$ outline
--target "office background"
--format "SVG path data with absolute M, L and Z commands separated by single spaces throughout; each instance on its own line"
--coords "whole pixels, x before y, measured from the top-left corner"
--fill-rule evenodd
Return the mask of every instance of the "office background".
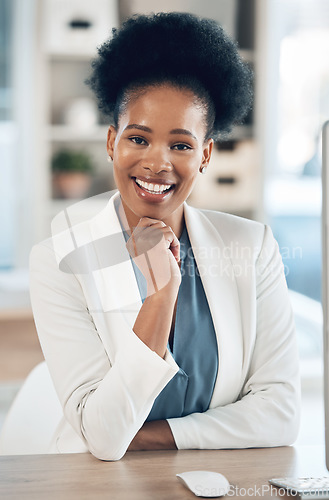
M 242 56 L 254 70 L 254 107 L 243 124 L 217 143 L 208 173 L 200 178 L 189 200 L 192 205 L 225 211 L 269 223 L 280 245 L 295 315 L 300 353 L 303 396 L 303 417 L 299 443 L 314 444 L 323 441 L 322 365 L 321 258 L 320 218 L 321 214 L 321 126 L 329 117 L 329 3 L 325 0 L 164 0 L 93 0 L 0 0 L 0 350 L 0 425 L 13 398 L 27 374 L 42 358 L 31 313 L 28 291 L 28 255 L 33 244 L 49 236 L 51 220 L 60 210 L 84 197 L 99 195 L 115 187 L 105 148 L 107 121 L 97 110 L 93 96 L 84 84 L 96 46 L 109 36 L 112 28 L 120 25 L 125 18 L 135 13 L 158 11 L 187 11 L 218 20 L 238 43 Z M 63 166 L 61 172 L 54 172 L 58 163 Z

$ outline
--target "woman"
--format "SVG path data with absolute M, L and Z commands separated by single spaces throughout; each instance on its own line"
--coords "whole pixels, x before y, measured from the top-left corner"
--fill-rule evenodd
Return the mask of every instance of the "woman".
M 235 45 L 215 22 L 185 14 L 172 13 L 132 17 L 100 48 L 89 83 L 96 94 L 100 107 L 114 120 L 108 131 L 107 150 L 112 161 L 118 192 L 97 216 L 33 248 L 31 255 L 31 299 L 41 345 L 64 412 L 64 417 L 54 436 L 50 452 L 89 451 L 102 460 L 118 460 L 129 450 L 266 447 L 292 444 L 297 435 L 299 415 L 298 360 L 293 320 L 279 251 L 270 229 L 262 224 L 222 213 L 192 209 L 185 203 L 200 173 L 205 173 L 209 165 L 214 140 L 244 117 L 250 105 L 251 73 L 240 59 Z

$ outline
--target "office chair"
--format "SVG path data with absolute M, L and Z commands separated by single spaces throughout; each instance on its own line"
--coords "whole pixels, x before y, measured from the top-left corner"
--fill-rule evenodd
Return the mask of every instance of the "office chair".
M 30 373 L 24 382 L 15 399 L 5 419 L 0 435 L 0 455 L 9 455 L 42 454 L 47 453 L 52 436 L 63 415 L 63 411 L 54 388 L 47 366 L 45 362 L 40 362 Z

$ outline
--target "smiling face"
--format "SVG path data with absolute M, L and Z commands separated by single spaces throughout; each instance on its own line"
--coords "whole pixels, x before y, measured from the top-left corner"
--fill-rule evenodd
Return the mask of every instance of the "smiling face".
M 183 204 L 191 192 L 201 167 L 208 165 L 212 149 L 213 139 L 205 140 L 206 126 L 204 109 L 191 91 L 178 89 L 168 85 L 145 88 L 138 96 L 131 99 L 120 116 L 117 130 L 112 125 L 109 129 L 107 147 L 109 155 L 113 157 L 114 176 L 130 227 L 135 227 L 141 217 L 148 217 L 163 221 L 170 226 L 179 237 L 183 224 Z

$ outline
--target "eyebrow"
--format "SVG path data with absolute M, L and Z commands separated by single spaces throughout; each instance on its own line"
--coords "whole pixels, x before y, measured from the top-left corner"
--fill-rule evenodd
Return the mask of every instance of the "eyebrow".
M 197 140 L 197 139 L 189 130 L 185 129 L 179 129 L 179 128 L 170 131 L 170 134 L 178 134 L 187 135 Z
M 197 138 L 189 131 L 190 130 L 177 128 L 170 131 L 171 136 L 172 135 L 179 134 L 183 135 L 187 135 L 197 140 Z M 136 129 L 144 131 L 150 133 L 152 133 L 152 129 L 146 126 L 138 124 L 131 124 L 126 127 L 126 130 L 131 129 Z
M 150 133 L 152 133 L 152 131 L 149 127 L 137 124 L 131 124 L 126 127 L 126 130 L 131 129 L 137 129 Z

